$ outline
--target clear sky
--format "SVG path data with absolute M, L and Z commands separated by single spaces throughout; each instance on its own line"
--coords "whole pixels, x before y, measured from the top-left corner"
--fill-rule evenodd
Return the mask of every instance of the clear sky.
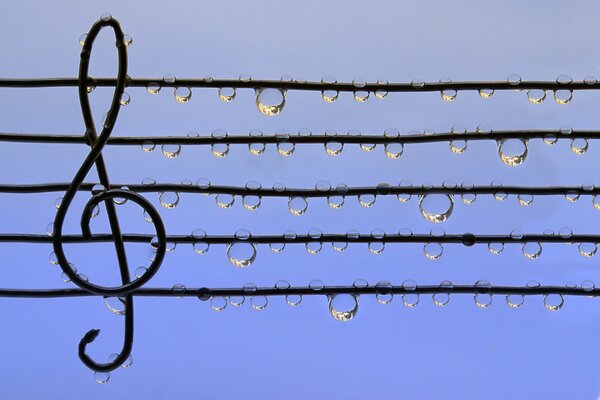
M 384 306 L 363 295 L 356 319 L 343 324 L 330 317 L 325 297 L 305 298 L 300 307 L 290 308 L 282 298 L 273 298 L 261 313 L 246 304 L 216 312 L 198 299 L 135 299 L 135 336 L 132 367 L 114 371 L 108 383 L 100 386 L 77 356 L 77 342 L 89 328 L 103 329 L 89 350 L 100 361 L 121 348 L 123 320 L 107 310 L 101 298 L 39 300 L 0 299 L 1 398 L 103 399 L 118 398 L 171 399 L 176 397 L 273 399 L 394 397 L 461 399 L 597 399 L 600 392 L 599 344 L 600 312 L 595 298 L 567 298 L 561 312 L 546 311 L 541 297 L 529 297 L 519 310 L 509 309 L 501 296 L 486 310 L 476 308 L 470 295 L 455 295 L 446 308 L 436 307 L 427 295 L 411 310 L 398 298 Z M 78 39 L 103 12 L 110 12 L 134 39 L 128 53 L 130 77 L 239 77 L 278 79 L 284 74 L 316 81 L 333 74 L 339 81 L 366 80 L 503 80 L 513 72 L 525 79 L 552 80 L 565 73 L 578 81 L 589 75 L 600 77 L 597 49 L 599 4 L 589 0 L 573 6 L 564 2 L 394 1 L 179 1 L 44 2 L 27 0 L 2 4 L 0 77 L 76 77 L 80 50 Z M 289 187 L 312 187 L 320 180 L 351 185 L 397 184 L 406 179 L 414 184 L 470 181 L 476 184 L 579 185 L 586 181 L 596 183 L 600 149 L 593 140 L 585 156 L 573 154 L 566 139 L 549 148 L 540 139 L 530 141 L 528 158 L 519 168 L 502 165 L 494 142 L 470 143 L 464 154 L 452 154 L 447 143 L 407 145 L 398 161 L 386 158 L 381 146 L 369 153 L 348 145 L 339 157 L 331 157 L 318 145 L 299 146 L 291 157 L 281 157 L 271 145 L 261 157 L 252 156 L 244 145 L 233 146 L 226 158 L 214 158 L 207 147 L 184 147 L 175 160 L 137 147 L 109 147 L 104 152 L 112 183 L 138 183 L 147 176 L 164 183 L 207 177 L 212 183 L 243 186 L 252 179 L 267 187 L 281 181 Z M 569 105 L 556 105 L 550 92 L 543 104 L 532 105 L 524 92 L 502 91 L 483 101 L 476 92 L 460 92 L 455 102 L 443 102 L 439 94 L 395 94 L 361 103 L 344 93 L 334 104 L 326 104 L 317 93 L 289 92 L 283 113 L 268 118 L 257 111 L 252 90 L 239 90 L 233 103 L 220 102 L 215 90 L 195 89 L 189 104 L 176 104 L 169 89 L 154 95 L 132 87 L 130 103 L 121 112 L 113 135 L 184 135 L 193 130 L 204 136 L 219 128 L 238 135 L 258 128 L 266 134 L 310 128 L 315 134 L 330 129 L 377 134 L 392 126 L 401 131 L 449 131 L 454 124 L 473 130 L 481 123 L 495 129 L 598 128 L 598 91 L 577 92 Z M 317 255 L 308 254 L 302 245 L 289 246 L 279 255 L 260 245 L 254 265 L 242 271 L 228 263 L 224 246 L 213 246 L 206 255 L 197 255 L 190 246 L 178 245 L 148 286 L 238 287 L 249 281 L 264 287 L 282 278 L 297 286 L 319 278 L 326 284 L 350 285 L 356 278 L 400 284 L 409 277 L 419 284 L 437 284 L 444 280 L 467 285 L 484 278 L 494 284 L 523 285 L 532 278 L 547 285 L 599 280 L 597 257 L 581 258 L 575 245 L 545 245 L 540 259 L 526 260 L 518 246 L 508 244 L 501 255 L 492 256 L 484 246 L 447 245 L 439 261 L 426 260 L 421 245 L 388 244 L 381 255 L 372 255 L 364 245 L 352 245 L 341 254 L 327 246 Z M 403 205 L 392 196 L 378 198 L 375 206 L 363 209 L 353 197 L 339 210 L 330 209 L 324 199 L 311 199 L 305 216 L 290 215 L 286 199 L 266 199 L 256 212 L 245 211 L 239 197 L 231 209 L 218 208 L 213 197 L 184 194 L 175 210 L 162 209 L 155 194 L 149 194 L 171 234 L 187 234 L 199 227 L 211 234 L 231 234 L 242 227 L 255 234 L 305 233 L 312 228 L 333 232 L 410 229 L 423 234 L 435 226 L 420 216 L 415 198 Z M 514 195 L 503 202 L 481 195 L 472 206 L 457 199 L 451 219 L 439 225 L 448 233 L 508 233 L 515 228 L 531 234 L 568 226 L 576 233 L 596 233 L 600 216 L 587 196 L 572 204 L 561 197 L 536 198 L 530 207 L 521 207 Z M 0 89 L 0 132 L 82 134 L 84 130 L 76 88 Z M 0 183 L 70 182 L 88 150 L 85 146 L 0 143 Z M 0 287 L 63 288 L 59 269 L 47 263 L 51 245 L 1 244 Z M 62 194 L 0 195 L 0 232 L 42 233 L 55 214 L 54 200 Z M 110 245 L 67 246 L 68 258 L 94 282 L 112 284 L 118 280 L 116 260 Z M 117 58 L 111 33 L 103 30 L 93 50 L 91 76 L 115 76 Z M 126 232 L 151 233 L 138 207 L 128 204 L 119 207 L 120 220 Z M 109 104 L 111 89 L 97 88 L 91 95 L 95 119 L 100 121 Z M 77 196 L 65 230 L 76 234 L 80 208 L 90 195 Z M 129 253 L 132 269 L 148 263 L 149 246 L 136 246 Z M 107 232 L 104 212 L 93 223 L 94 232 Z

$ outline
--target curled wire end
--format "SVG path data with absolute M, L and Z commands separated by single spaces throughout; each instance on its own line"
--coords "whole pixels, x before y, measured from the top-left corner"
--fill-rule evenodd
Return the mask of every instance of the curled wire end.
M 97 337 L 100 333 L 100 329 L 92 329 L 88 331 L 80 341 L 86 344 L 92 343 Z

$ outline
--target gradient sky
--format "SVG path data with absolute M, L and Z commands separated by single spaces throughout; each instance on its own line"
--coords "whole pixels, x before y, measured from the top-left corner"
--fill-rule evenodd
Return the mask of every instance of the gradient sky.
M 455 295 L 447 307 L 438 309 L 426 295 L 415 309 L 406 309 L 398 297 L 386 307 L 363 295 L 356 319 L 343 324 L 330 317 L 325 297 L 306 298 L 298 308 L 289 307 L 282 298 L 271 298 L 267 309 L 258 313 L 247 304 L 218 313 L 197 299 L 135 299 L 136 327 L 132 368 L 114 371 L 107 385 L 99 385 L 77 356 L 77 342 L 89 328 L 103 329 L 89 351 L 99 361 L 121 348 L 123 318 L 109 312 L 100 298 L 38 300 L 0 299 L 0 390 L 4 398 L 98 399 L 115 398 L 173 399 L 178 396 L 205 399 L 337 398 L 356 399 L 371 397 L 470 399 L 542 398 L 547 399 L 597 399 L 600 392 L 600 369 L 594 361 L 600 354 L 600 311 L 594 298 L 567 298 L 561 312 L 546 311 L 541 297 L 528 297 L 520 310 L 509 309 L 501 296 L 485 311 L 474 306 L 471 295 Z M 80 47 L 77 40 L 103 12 L 110 12 L 135 41 L 128 51 L 130 77 L 236 77 L 245 73 L 255 78 L 278 79 L 284 74 L 319 81 L 323 75 L 333 75 L 340 81 L 362 80 L 503 80 L 513 72 L 525 79 L 552 80 L 565 73 L 577 80 L 600 75 L 597 48 L 599 3 L 588 0 L 572 7 L 561 1 L 484 3 L 476 1 L 269 1 L 173 2 L 159 1 L 47 2 L 29 0 L 2 4 L 0 77 L 77 76 Z M 271 145 L 262 157 L 252 156 L 244 145 L 232 146 L 227 158 L 214 158 L 207 147 L 185 147 L 176 159 L 166 159 L 158 150 L 146 154 L 138 147 L 106 147 L 104 154 L 113 183 L 138 183 L 147 176 L 164 183 L 206 177 L 216 184 L 240 185 L 254 179 L 267 188 L 280 181 L 291 187 L 312 187 L 318 180 L 355 185 L 403 182 L 440 184 L 445 180 L 528 185 L 579 185 L 588 180 L 598 185 L 599 147 L 595 141 L 583 157 L 573 154 L 566 139 L 551 147 L 532 139 L 526 163 L 513 169 L 500 163 L 495 142 L 470 143 L 464 155 L 453 154 L 446 143 L 407 145 L 398 161 L 386 158 L 381 147 L 368 154 L 348 145 L 339 157 L 329 157 L 319 145 L 298 146 L 292 157 L 281 157 Z M 542 105 L 529 104 L 525 92 L 503 91 L 484 101 L 474 92 L 461 92 L 453 103 L 443 102 L 438 94 L 394 94 L 360 104 L 344 93 L 334 104 L 325 104 L 318 93 L 288 92 L 286 109 L 277 117 L 265 117 L 257 111 L 252 90 L 240 90 L 233 103 L 221 103 L 215 90 L 194 90 L 190 103 L 176 104 L 169 89 L 154 96 L 132 87 L 130 104 L 121 111 L 113 135 L 184 135 L 193 130 L 207 136 L 217 127 L 238 135 L 258 128 L 266 134 L 310 128 L 315 134 L 330 129 L 381 134 L 387 127 L 408 131 L 447 131 L 456 124 L 472 129 L 482 123 L 494 129 L 557 129 L 562 126 L 597 130 L 598 91 L 576 92 L 570 105 L 556 105 L 550 92 Z M 179 245 L 147 286 L 238 287 L 249 281 L 264 287 L 282 278 L 298 286 L 317 278 L 328 284 L 350 285 L 356 278 L 400 284 L 409 277 L 419 284 L 436 284 L 444 280 L 466 285 L 485 278 L 494 284 L 523 285 L 532 278 L 547 285 L 599 280 L 597 259 L 580 257 L 575 245 L 545 245 L 540 259 L 527 260 L 516 245 L 507 245 L 502 255 L 492 256 L 484 246 L 447 245 L 440 261 L 426 260 L 421 245 L 389 244 L 381 255 L 371 255 L 365 245 L 352 245 L 342 254 L 325 245 L 319 256 L 308 254 L 302 245 L 289 246 L 279 255 L 260 245 L 254 265 L 241 271 L 227 261 L 224 246 L 213 246 L 205 256 L 193 253 L 191 246 Z M 243 227 L 255 234 L 282 233 L 290 228 L 302 234 L 314 227 L 329 232 L 411 229 L 425 234 L 434 226 L 420 216 L 415 198 L 404 205 L 391 196 L 378 198 L 375 207 L 363 208 L 351 197 L 340 211 L 329 208 L 324 199 L 312 199 L 304 217 L 291 216 L 285 199 L 266 199 L 256 212 L 245 211 L 239 198 L 231 209 L 217 208 L 213 197 L 183 194 L 177 208 L 166 211 L 150 193 L 170 234 L 187 234 L 199 227 L 211 234 L 230 234 Z M 532 234 L 567 226 L 577 233 L 596 233 L 600 216 L 587 196 L 572 204 L 561 197 L 536 198 L 530 207 L 519 206 L 515 195 L 503 202 L 481 195 L 473 205 L 463 205 L 457 197 L 453 216 L 440 226 L 448 233 L 508 233 L 515 228 Z M 0 132 L 82 134 L 84 130 L 76 88 L 0 89 Z M 0 143 L 0 183 L 70 182 L 88 150 L 85 146 Z M 63 288 L 59 269 L 47 263 L 51 245 L 0 244 L 0 286 L 10 288 Z M 42 233 L 55 214 L 54 202 L 60 193 L 32 195 L 0 195 L 0 232 Z M 116 259 L 110 245 L 68 245 L 68 258 L 94 282 L 112 284 L 118 280 Z M 91 61 L 91 76 L 115 76 L 117 55 L 108 30 L 100 33 Z M 151 233 L 138 207 L 128 204 L 118 207 L 124 232 Z M 91 95 L 95 118 L 100 121 L 110 102 L 111 90 L 98 88 Z M 71 207 L 66 230 L 75 234 L 81 206 L 90 197 L 82 192 Z M 132 269 L 148 263 L 148 246 L 136 246 L 128 253 Z M 106 232 L 105 212 L 93 222 L 94 232 Z

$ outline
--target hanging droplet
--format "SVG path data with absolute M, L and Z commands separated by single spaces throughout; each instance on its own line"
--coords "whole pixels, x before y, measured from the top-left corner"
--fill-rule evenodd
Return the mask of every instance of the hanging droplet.
M 261 200 L 262 200 L 261 196 L 253 195 L 242 195 L 242 203 L 245 209 L 250 211 L 254 211 L 258 209 L 261 204 Z M 261 190 L 262 186 L 259 182 L 253 181 L 249 181 L 245 186 L 246 190 L 255 191 Z
M 290 136 L 288 132 L 282 131 L 278 131 L 275 136 L 278 141 L 276 145 L 278 153 L 282 156 L 288 156 L 292 155 L 295 149 L 295 143 L 288 142 Z
M 521 206 L 529 206 L 533 203 L 534 197 L 533 195 L 529 194 L 518 194 L 517 197 L 518 201 Z
M 222 193 L 215 195 L 215 199 L 216 203 L 220 208 L 227 209 L 231 208 L 235 202 L 235 196 L 230 194 Z
M 159 192 L 159 201 L 162 207 L 166 209 L 173 209 L 178 205 L 180 198 L 178 193 L 176 192 Z
M 385 242 L 381 240 L 383 240 L 385 236 L 385 232 L 380 229 L 374 229 L 371 233 L 371 238 L 377 240 L 368 243 L 368 248 L 371 253 L 376 255 L 382 253 L 385 248 Z
M 337 194 L 333 196 L 329 196 L 328 195 L 327 200 L 329 207 L 336 209 L 338 209 L 342 207 L 344 203 L 345 199 L 345 195 L 348 191 L 348 186 L 344 184 L 340 184 L 336 187 L 335 191 Z
M 449 142 L 449 145 L 452 152 L 456 154 L 461 154 L 466 150 L 468 145 L 466 140 L 454 140 Z M 467 133 L 467 129 L 465 127 L 461 126 L 453 126 L 451 130 L 451 133 L 456 134 L 465 134 Z
M 147 267 L 141 266 L 135 270 L 135 277 L 138 279 L 142 277 L 147 271 L 149 269 L 145 268 Z
M 546 91 L 542 89 L 531 89 L 527 91 L 527 96 L 530 103 L 535 104 L 539 104 L 543 103 L 546 97 Z
M 363 89 L 366 85 L 366 81 L 362 79 L 356 78 L 355 78 L 352 83 L 355 88 L 356 88 L 353 93 L 355 101 L 362 103 L 367 101 L 369 97 L 369 91 Z
M 595 209 L 599 211 L 600 211 L 600 196 L 596 195 L 595 194 L 592 198 L 592 204 L 594 208 Z
M 526 242 L 521 245 L 523 255 L 528 259 L 535 259 L 539 258 L 542 252 L 542 247 L 541 243 L 537 242 Z
M 564 299 L 562 295 L 560 294 L 547 294 L 545 295 L 544 296 L 544 304 L 547 310 L 552 311 L 558 311 L 563 307 L 564 303 Z
M 462 193 L 461 195 L 461 199 L 464 204 L 469 205 L 473 204 L 476 201 L 477 195 L 476 193 Z M 461 183 L 461 188 L 465 190 L 473 190 L 474 186 L 471 182 L 467 181 L 465 181 Z
M 127 92 L 123 92 L 122 96 L 121 94 L 120 105 L 123 106 L 127 106 L 130 102 L 131 98 L 129 94 Z
M 123 37 L 123 44 L 127 47 L 131 46 L 133 43 L 133 38 L 128 34 L 124 34 Z
M 292 215 L 299 216 L 304 215 L 308 207 L 308 203 L 306 198 L 300 197 L 291 197 L 288 202 L 288 207 L 289 211 Z
M 487 281 L 483 280 L 479 280 L 474 285 L 478 293 L 474 294 L 474 299 L 475 303 L 478 308 L 488 308 L 492 304 L 493 296 L 489 292 L 491 288 L 491 284 Z
M 339 93 L 337 90 L 323 90 L 321 93 L 322 97 L 325 102 L 330 103 L 334 102 L 338 99 Z M 326 75 L 320 80 L 324 84 L 336 84 L 338 80 L 334 77 L 330 75 Z
M 153 152 L 156 146 L 152 141 L 147 140 L 143 142 L 141 146 L 143 151 L 148 153 Z
M 554 96 L 555 102 L 562 105 L 567 104 L 572 100 L 573 93 L 572 90 L 562 89 L 554 90 Z M 556 80 L 557 83 L 563 85 L 569 84 L 573 82 L 573 80 L 570 76 L 566 75 L 559 75 Z
M 285 243 L 270 243 L 269 248 L 270 246 L 270 250 L 274 253 L 281 253 L 285 248 Z
M 251 154 L 258 156 L 263 154 L 267 146 L 263 143 L 250 143 L 252 144 L 248 144 L 248 148 Z M 263 133 L 259 130 L 254 130 L 250 131 L 249 136 L 254 137 L 262 137 Z
M 104 302 L 107 308 L 112 312 L 117 315 L 123 316 L 126 312 L 125 298 L 121 297 L 104 297 Z
M 121 366 L 123 368 L 128 368 L 132 365 L 133 361 L 133 359 L 131 355 L 129 355 L 126 359 Z M 115 361 L 118 357 L 118 353 L 114 353 L 109 356 L 108 361 L 111 363 Z
M 239 268 L 245 268 L 251 265 L 255 260 L 257 253 L 256 247 L 253 243 L 247 242 L 235 242 L 227 245 L 227 256 L 230 262 L 235 266 Z
M 443 247 L 441 243 L 426 243 L 424 246 L 424 254 L 426 258 L 433 261 L 437 260 L 442 256 L 443 252 Z
M 229 301 L 229 304 L 235 307 L 238 307 L 244 304 L 245 300 L 245 297 L 243 296 L 229 296 L 227 300 Z
M 340 155 L 344 147 L 344 144 L 338 141 L 333 141 L 329 142 L 329 141 L 324 144 L 324 146 L 325 150 L 328 155 L 332 156 L 336 156 Z M 324 132 L 326 136 L 334 137 L 338 135 L 336 131 L 332 129 L 328 129 Z
M 333 295 L 328 295 L 328 307 L 331 314 L 335 319 L 342 322 L 346 322 L 352 320 L 355 316 L 358 310 L 359 306 L 359 299 L 357 295 L 345 294 L 337 294 Z
M 589 147 L 589 144 L 586 138 L 577 138 L 575 139 L 571 139 L 570 146 L 572 152 L 578 155 L 582 155 L 586 153 Z
M 217 143 L 219 142 L 211 144 L 211 152 L 215 157 L 220 158 L 226 157 L 229 152 L 230 147 L 228 143 Z M 211 138 L 217 140 L 221 140 L 227 137 L 228 135 L 226 131 L 222 129 L 215 129 L 211 134 Z
M 279 114 L 283 109 L 285 105 L 286 99 L 286 91 L 282 89 L 266 88 L 256 89 L 256 104 L 258 109 L 263 115 L 270 116 L 274 116 Z
M 191 88 L 187 87 L 176 87 L 173 92 L 174 98 L 177 102 L 183 104 L 189 102 L 192 96 L 192 92 Z
M 379 303 L 384 305 L 388 304 L 392 301 L 394 296 L 392 292 L 393 287 L 391 283 L 386 281 L 380 281 L 375 285 L 376 291 L 376 299 Z
M 108 372 L 100 372 L 96 371 L 95 373 L 94 371 L 94 377 L 95 381 L 99 384 L 106 384 L 110 379 L 110 373 Z
M 305 244 L 306 250 L 307 250 L 309 254 L 317 254 L 321 251 L 322 247 L 322 243 L 321 239 L 323 234 L 320 230 L 316 229 L 311 229 L 308 233 L 309 238 L 315 241 L 308 242 Z
M 213 310 L 219 312 L 225 310 L 228 303 L 227 298 L 223 297 L 211 297 L 210 301 L 210 305 Z
M 528 154 L 528 140 L 514 139 L 504 139 L 498 141 L 498 153 L 502 162 L 506 165 L 512 167 L 521 165 L 525 160 Z
M 161 84 L 156 82 L 151 82 L 147 84 L 146 89 L 149 94 L 157 94 L 160 92 L 161 88 Z
M 505 192 L 500 190 L 496 192 L 494 192 L 494 196 L 496 200 L 501 201 L 507 200 L 505 199 L 508 198 L 508 194 Z M 500 189 L 503 186 L 501 182 L 497 181 L 492 181 L 491 184 L 492 187 Z
M 228 87 L 230 88 L 219 88 L 218 93 L 218 95 L 221 101 L 226 102 L 231 102 L 235 99 L 236 95 L 236 89 L 234 88 Z
M 375 97 L 378 99 L 384 99 L 388 94 L 387 85 L 390 83 L 386 80 L 384 79 L 380 79 L 378 80 L 377 81 L 377 85 L 382 87 L 375 90 Z
M 578 247 L 579 254 L 583 256 L 588 258 L 592 257 L 596 254 L 597 250 L 597 244 L 595 243 L 588 243 L 584 242 L 579 244 Z
M 409 279 L 404 281 L 402 285 L 403 289 L 408 292 L 402 295 L 402 301 L 404 306 L 408 308 L 414 308 L 419 302 L 419 294 L 413 293 L 409 293 L 416 290 L 417 286 L 416 282 Z
M 433 193 L 435 194 L 419 195 L 419 209 L 423 217 L 428 221 L 434 223 L 441 223 L 447 221 L 453 211 L 454 202 L 452 195 L 441 194 Z
M 441 91 L 441 97 L 444 101 L 449 102 L 451 102 L 455 100 L 457 96 L 457 90 L 453 89 L 445 89 Z M 440 79 L 439 83 L 442 84 L 447 84 L 453 82 L 449 79 L 445 78 L 441 79 Z
M 506 302 L 509 308 L 520 308 L 524 303 L 524 301 L 525 297 L 521 294 L 508 294 L 510 295 L 506 295 Z
M 407 203 L 412 197 L 413 196 L 409 193 L 401 193 L 397 194 L 397 200 L 403 203 Z M 399 188 L 412 188 L 412 184 L 410 182 L 406 181 L 402 181 L 398 184 Z
M 361 206 L 367 208 L 371 207 L 375 204 L 376 200 L 376 195 L 372 194 L 362 194 L 358 196 L 358 201 Z
M 502 253 L 504 249 L 504 243 L 496 242 L 498 243 L 489 243 L 488 246 L 488 250 L 491 254 L 496 255 L 498 255 Z
M 86 38 L 87 38 L 87 33 L 85 33 L 81 35 L 78 40 L 79 40 L 79 42 L 80 46 L 84 46 Z
M 338 252 L 342 252 L 348 247 L 348 243 L 346 242 L 331 242 L 333 250 L 337 251 Z
M 181 146 L 179 145 L 167 144 L 161 146 L 161 150 L 164 156 L 171 159 L 176 158 L 178 157 L 181 151 Z
M 267 307 L 268 303 L 268 297 L 266 296 L 252 296 L 251 299 L 251 305 L 253 309 L 257 311 L 261 311 L 265 309 Z
M 493 89 L 483 88 L 481 89 L 479 89 L 478 93 L 482 99 L 489 99 L 493 97 L 494 91 Z
M 193 246 L 193 250 L 198 254 L 205 254 L 209 250 L 210 244 L 204 241 L 207 235 L 205 231 L 201 229 L 195 229 L 192 233 L 192 238 L 194 239 Z
M 452 282 L 448 281 L 444 281 L 440 283 L 440 289 L 448 292 L 435 293 L 432 295 L 432 299 L 435 305 L 439 307 L 445 307 L 449 303 L 450 299 L 450 292 L 453 288 Z

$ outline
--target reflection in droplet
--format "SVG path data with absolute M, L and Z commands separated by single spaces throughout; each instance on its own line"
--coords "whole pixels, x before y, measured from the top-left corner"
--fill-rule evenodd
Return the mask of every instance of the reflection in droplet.
M 178 205 L 180 198 L 178 193 L 176 192 L 159 192 L 159 196 L 158 196 L 161 206 L 166 209 L 173 209 Z
M 462 193 L 461 195 L 461 199 L 464 204 L 469 205 L 473 204 L 476 201 L 477 195 L 476 193 Z M 467 181 L 465 181 L 461 183 L 461 188 L 467 190 L 471 190 L 475 187 L 474 186 L 471 182 Z
M 123 106 L 127 106 L 130 102 L 131 98 L 129 94 L 127 92 L 123 92 L 123 93 L 120 100 L 120 105 Z
M 362 79 L 358 78 L 355 78 L 352 83 L 355 88 L 356 88 L 353 93 L 355 101 L 362 103 L 363 102 L 367 101 L 369 97 L 369 91 L 363 89 L 366 85 L 366 81 Z
M 342 322 L 346 322 L 352 320 L 355 316 L 358 310 L 359 306 L 359 299 L 357 295 L 345 294 L 338 294 L 334 295 L 328 295 L 328 307 L 331 314 L 335 319 Z
M 210 305 L 213 310 L 219 312 L 225 310 L 226 307 L 228 303 L 227 298 L 223 297 L 211 297 L 210 301 Z
M 245 268 L 249 266 L 254 262 L 256 258 L 257 252 L 255 244 L 248 242 L 235 242 L 227 245 L 227 256 L 230 262 L 235 266 L 239 268 Z
M 358 288 L 365 288 L 369 286 L 368 281 L 364 279 L 360 278 L 358 279 L 356 279 L 353 283 L 353 287 Z
M 294 307 L 299 306 L 302 301 L 302 296 L 300 295 L 286 295 L 285 298 L 288 305 Z
M 443 247 L 441 243 L 426 243 L 423 248 L 424 248 L 424 254 L 426 258 L 433 261 L 437 260 L 442 256 L 443 252 Z
M 467 148 L 468 144 L 466 140 L 451 140 L 449 144 L 451 151 L 456 154 L 462 154 Z M 451 133 L 456 134 L 467 134 L 467 129 L 462 126 L 456 125 L 451 128 Z
M 539 258 L 542 252 L 542 247 L 541 243 L 537 242 L 526 242 L 521 245 L 523 255 L 528 259 L 535 259 Z
M 520 294 L 510 294 L 505 296 L 507 305 L 511 308 L 520 308 L 524 303 L 524 296 Z
M 517 166 L 522 164 L 525 160 L 528 154 L 528 140 L 516 139 L 504 139 L 498 141 L 498 153 L 502 162 L 508 166 Z
M 262 88 L 256 90 L 256 99 L 255 101 L 258 109 L 263 115 L 270 116 L 274 116 L 279 114 L 283 109 L 285 105 L 286 99 L 286 91 L 282 89 L 268 88 Z
M 530 103 L 535 104 L 542 104 L 546 97 L 546 91 L 542 89 L 531 89 L 527 91 L 527 96 Z
M 486 99 L 491 99 L 495 91 L 492 89 L 483 88 L 478 91 L 481 98 Z
M 504 249 L 504 243 L 496 242 L 498 243 L 489 243 L 488 246 L 488 250 L 491 254 L 496 255 L 498 255 L 502 253 Z
M 533 203 L 534 197 L 533 195 L 529 194 L 518 194 L 517 197 L 518 201 L 521 206 L 529 206 Z
M 337 90 L 323 90 L 321 93 L 323 100 L 328 103 L 331 103 L 337 100 L 339 93 Z M 322 83 L 327 84 L 333 84 L 337 83 L 337 79 L 334 77 L 330 75 L 325 75 L 321 80 Z
M 175 87 L 173 91 L 174 99 L 179 103 L 183 104 L 189 102 L 192 96 L 192 92 L 191 88 L 187 87 Z
M 385 248 L 385 242 L 380 240 L 382 240 L 385 236 L 385 232 L 383 230 L 379 229 L 374 229 L 371 233 L 371 238 L 372 238 L 378 241 L 369 242 L 368 244 L 368 248 L 371 253 L 377 255 L 377 254 L 381 254 Z
M 453 89 L 445 89 L 441 91 L 441 96 L 443 100 L 447 102 L 451 102 L 455 100 L 457 96 L 457 90 Z M 439 83 L 451 83 L 452 81 L 448 79 L 442 78 L 444 79 L 440 79 Z
M 564 299 L 562 295 L 560 294 L 547 294 L 545 295 L 544 296 L 544 304 L 546 308 L 550 311 L 558 311 L 563 307 L 564 303 Z
M 151 152 L 155 149 L 156 145 L 151 141 L 148 140 L 143 142 L 141 147 L 144 152 Z
M 164 156 L 168 158 L 174 158 L 178 157 L 181 151 L 181 146 L 179 145 L 167 144 L 161 146 L 161 150 Z
M 452 214 L 454 204 L 452 195 L 441 194 L 433 193 L 435 194 L 419 195 L 419 209 L 423 217 L 428 221 L 434 223 L 438 223 L 445 222 Z
M 227 209 L 231 208 L 235 202 L 235 196 L 230 194 L 224 193 L 220 193 L 215 196 L 215 199 L 216 203 L 220 208 Z
M 569 103 L 570 103 L 573 97 L 573 91 L 571 90 L 555 90 L 554 89 L 553 94 L 554 99 L 557 104 L 565 105 Z
M 235 307 L 238 307 L 244 304 L 245 300 L 245 297 L 243 296 L 229 296 L 228 298 L 229 304 Z
M 580 195 L 577 191 L 568 191 L 565 195 L 565 199 L 569 201 L 570 202 L 575 202 L 579 199 Z
M 580 255 L 587 258 L 592 257 L 596 254 L 597 250 L 597 244 L 595 243 L 587 242 L 583 242 L 578 245 L 578 250 Z
M 570 146 L 572 152 L 578 155 L 582 155 L 586 153 L 589 147 L 589 144 L 586 138 L 577 138 L 575 139 L 571 139 Z
M 235 99 L 236 95 L 236 91 L 235 88 L 229 88 L 219 88 L 218 93 L 218 95 L 221 101 L 226 102 L 231 102 Z
M 146 87 L 147 92 L 150 94 L 157 94 L 160 92 L 161 88 L 161 84 L 156 82 L 150 82 Z
M 291 214 L 295 216 L 299 216 L 304 215 L 308 207 L 308 202 L 306 198 L 300 197 L 291 197 L 288 202 L 288 209 Z
M 81 35 L 78 40 L 79 40 L 79 42 L 80 46 L 84 46 L 86 38 L 87 38 L 87 33 L 85 33 Z
M 256 155 L 262 155 L 266 149 L 266 145 L 263 143 L 250 143 L 249 145 L 248 143 L 248 148 L 251 154 Z M 254 130 L 250 131 L 249 136 L 254 137 L 262 137 L 263 133 L 259 130 Z
M 257 311 L 261 311 L 265 309 L 267 307 L 268 303 L 268 297 L 266 296 L 254 296 L 252 297 L 251 298 L 251 305 L 253 309 Z
M 366 208 L 371 207 L 375 204 L 376 200 L 376 195 L 372 194 L 362 194 L 358 196 L 358 201 L 361 206 Z
M 549 135 L 545 135 L 543 140 L 544 144 L 548 145 L 549 146 L 553 146 L 557 143 L 558 139 L 556 135 L 552 134 L 547 134 Z

